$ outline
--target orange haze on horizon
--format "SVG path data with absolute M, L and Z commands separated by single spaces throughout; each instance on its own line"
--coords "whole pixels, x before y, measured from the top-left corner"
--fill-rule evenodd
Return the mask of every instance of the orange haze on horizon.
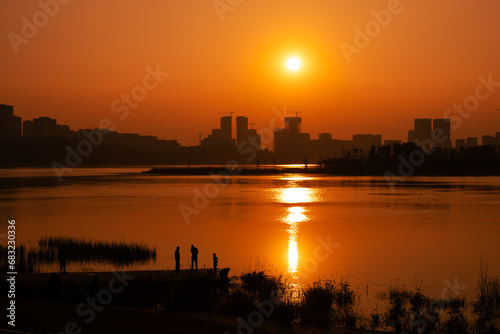
M 5 1 L 0 4 L 1 35 L 0 62 L 0 104 L 14 104 L 14 112 L 24 120 L 44 116 L 55 118 L 73 129 L 97 127 L 101 118 L 110 118 L 116 126 L 116 131 L 154 135 L 166 139 L 177 139 L 184 145 L 197 145 L 199 132 L 204 137 L 219 125 L 219 118 L 229 112 L 247 116 L 257 129 L 270 128 L 274 108 L 302 111 L 302 129 L 316 138 L 318 133 L 331 132 L 334 138 L 349 139 L 355 133 L 381 133 L 384 139 L 406 139 L 407 131 L 412 128 L 414 117 L 442 118 L 447 109 L 475 93 L 481 76 L 500 82 L 500 47 L 498 41 L 500 3 L 495 1 L 464 1 L 459 3 L 449 0 L 433 3 L 420 1 L 364 0 L 353 2 L 278 0 L 271 3 L 261 0 L 245 1 L 224 13 L 222 21 L 211 1 L 194 2 L 109 0 L 104 3 L 70 1 L 59 8 L 27 43 L 18 45 L 17 54 L 8 38 L 9 33 L 22 34 L 23 16 L 32 22 L 34 15 L 42 10 L 37 0 L 19 2 Z M 452 139 L 493 134 L 500 130 L 499 92 L 495 90 L 452 134 Z M 123 120 L 111 110 L 113 101 L 143 82 L 148 66 L 169 73 Z M 372 13 L 387 9 L 391 6 L 399 8 L 387 24 L 348 62 L 340 46 L 343 42 L 354 46 L 355 28 L 365 29 L 365 25 L 375 19 Z M 293 55 L 301 60 L 301 68 L 295 72 L 287 69 L 286 62 Z M 42 0 L 53 4 L 56 0 Z

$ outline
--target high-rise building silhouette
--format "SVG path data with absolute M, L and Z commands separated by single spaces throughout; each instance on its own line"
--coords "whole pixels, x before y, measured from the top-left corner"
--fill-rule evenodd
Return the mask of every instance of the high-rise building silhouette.
M 414 142 L 415 138 L 415 132 L 414 130 L 410 130 L 408 131 L 407 142 L 409 143 Z
M 433 147 L 447 148 L 452 149 L 451 134 L 451 119 L 435 119 L 433 120 L 429 118 L 419 118 L 414 120 L 414 129 L 408 131 L 408 142 L 413 142 L 422 148 L 429 150 Z
M 425 118 L 421 118 L 419 119 L 415 119 L 414 122 L 414 142 L 415 142 L 420 145 L 431 139 L 432 135 L 432 120 L 430 119 Z
M 10 105 L 0 104 L 0 139 L 13 139 L 21 137 L 22 132 L 21 125 L 22 121 L 20 117 L 14 116 L 13 111 L 13 106 Z
M 235 140 L 231 138 L 232 134 L 232 116 L 225 116 L 220 119 L 221 129 L 212 129 L 212 133 L 205 138 L 201 141 L 201 146 L 205 147 L 220 148 L 218 147 L 229 148 L 235 148 Z
M 476 147 L 478 143 L 477 142 L 477 137 L 467 137 L 466 144 L 467 147 Z
M 332 158 L 339 158 L 344 156 L 348 152 L 352 150 L 353 146 L 353 140 L 345 140 L 333 139 L 333 138 L 331 133 L 321 133 L 318 135 L 318 139 L 313 139 L 309 141 L 308 148 L 308 156 L 311 161 L 316 161 L 310 159 L 317 159 L 319 162 L 321 159 Z
M 434 142 L 436 147 L 442 148 L 446 148 L 450 149 L 452 148 L 451 135 L 451 119 L 433 119 L 433 131 L 434 137 L 433 135 Z M 443 142 L 437 142 L 443 139 Z
M 262 135 L 258 134 L 256 129 L 250 129 L 248 130 L 248 134 L 247 141 L 248 139 L 248 144 L 257 149 L 260 150 L 262 149 L 261 136 Z
M 226 139 L 231 139 L 232 137 L 232 116 L 224 116 L 223 118 L 222 116 L 220 121 L 221 127 L 221 135 Z
M 456 139 L 455 145 L 457 150 L 458 148 L 459 150 L 466 147 L 466 140 L 464 139 Z
M 327 142 L 331 140 L 332 140 L 332 134 L 330 133 L 320 133 L 318 136 L 318 140 L 321 142 Z
M 301 133 L 301 127 L 302 117 L 285 117 L 284 121 L 285 125 L 285 129 L 281 128 L 274 129 L 274 151 L 285 154 L 290 158 L 294 158 L 298 159 L 306 156 L 307 151 L 310 141 L 310 135 L 306 133 Z
M 244 116 L 237 116 L 236 119 L 236 145 L 239 147 L 242 143 L 246 141 L 248 134 L 248 118 Z
M 172 149 L 179 148 L 180 144 L 175 140 L 161 140 L 156 136 L 135 134 L 131 133 L 120 133 L 112 131 L 102 131 L 103 136 L 104 140 L 103 142 L 107 144 L 115 144 L 126 147 L 144 149 Z M 78 131 L 80 138 L 85 139 L 86 137 L 85 133 L 91 133 L 99 129 L 82 129 Z
M 79 135 L 75 132 L 70 130 L 69 126 L 57 124 L 57 120 L 47 117 L 39 117 L 31 121 L 29 120 L 23 122 L 23 137 L 46 137 L 69 138 L 75 138 Z
M 40 117 L 36 119 L 24 121 L 23 125 L 24 129 L 24 137 L 54 137 L 54 135 L 57 130 L 57 123 L 56 119 L 52 119 L 48 117 Z
M 248 129 L 248 118 L 244 116 L 236 116 L 236 144 L 238 148 L 244 148 L 244 146 L 250 146 L 258 150 L 261 150 L 261 135 L 257 133 L 257 130 L 253 129 Z
M 286 129 L 289 133 L 293 133 L 297 134 L 301 132 L 301 128 L 302 118 L 300 117 L 285 117 L 284 121 L 285 123 L 285 131 Z
M 483 135 L 482 138 L 482 145 L 498 146 L 497 145 L 497 138 L 493 136 L 489 135 Z

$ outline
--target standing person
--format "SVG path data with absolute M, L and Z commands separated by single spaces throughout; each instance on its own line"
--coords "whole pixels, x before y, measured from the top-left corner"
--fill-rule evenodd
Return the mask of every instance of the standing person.
M 175 272 L 178 273 L 180 272 L 180 248 L 178 245 L 175 252 L 175 263 L 176 261 L 175 268 Z
M 217 269 L 218 259 L 215 252 L 214 254 L 213 252 L 213 266 L 214 274 L 217 273 Z
M 197 271 L 198 266 L 198 249 L 192 245 L 191 246 L 191 250 L 192 258 L 191 256 L 192 264 L 191 269 L 193 269 L 194 264 Z
M 63 247 L 61 246 L 58 253 L 58 257 L 60 266 L 60 272 L 61 274 L 66 273 L 66 255 Z

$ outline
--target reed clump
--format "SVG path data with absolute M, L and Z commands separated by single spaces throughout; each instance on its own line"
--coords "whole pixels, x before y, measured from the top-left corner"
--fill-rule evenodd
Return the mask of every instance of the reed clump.
M 39 272 L 41 267 L 45 265 L 49 265 L 60 264 L 62 255 L 64 258 L 64 262 L 68 264 L 75 264 L 79 265 L 92 263 L 99 264 L 106 264 L 120 267 L 134 264 L 137 265 L 147 264 L 151 261 L 156 261 L 156 248 L 151 248 L 143 244 L 134 242 L 116 242 L 94 241 L 81 238 L 61 237 L 41 237 L 35 247 L 29 247 L 23 244 L 16 248 L 16 265 L 19 272 Z M 2 263 L 4 267 L 7 263 L 6 258 L 2 256 Z M 6 253 L 2 246 L 2 255 Z

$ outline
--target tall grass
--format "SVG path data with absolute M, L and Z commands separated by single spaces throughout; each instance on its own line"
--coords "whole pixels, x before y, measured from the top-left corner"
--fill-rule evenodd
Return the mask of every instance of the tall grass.
M 483 254 L 480 261 L 480 267 L 476 296 L 474 300 L 467 302 L 466 297 L 454 297 L 444 300 L 433 300 L 423 294 L 418 285 L 414 292 L 405 287 L 391 286 L 377 297 L 387 303 L 387 311 L 381 316 L 376 313 L 375 317 L 382 318 L 381 328 L 393 328 L 396 332 L 419 333 L 423 331 L 431 333 L 476 333 L 481 334 L 500 333 L 500 276 L 492 276 L 489 271 Z
M 424 294 L 419 286 L 415 287 L 414 291 L 408 290 L 406 286 L 392 285 L 387 290 L 379 294 L 378 298 L 388 303 L 388 307 L 386 312 L 382 317 L 384 326 L 394 328 L 397 333 L 403 332 L 414 333 L 420 333 L 424 331 L 433 332 L 439 320 L 439 313 L 434 305 L 436 302 Z
M 301 318 L 301 322 L 306 323 L 311 322 L 321 326 L 325 326 L 331 323 L 337 326 L 348 328 L 356 328 L 359 317 L 356 308 L 359 296 L 351 288 L 350 284 L 346 281 L 342 280 L 338 283 L 333 280 L 320 281 L 314 283 L 313 287 L 306 288 L 303 293 L 303 298 L 300 305 Z
M 248 273 L 241 275 L 242 288 L 250 294 L 252 298 L 259 300 L 269 299 L 273 291 L 285 291 L 285 284 L 282 280 L 282 276 L 275 277 L 275 276 L 266 275 L 264 271 Z
M 334 291 L 328 286 L 316 285 L 310 288 L 307 288 L 304 292 L 300 310 L 301 312 L 301 320 L 303 323 L 307 323 L 311 322 L 323 326 L 329 324 L 332 320 L 333 311 L 332 306 L 334 299 Z
M 344 327 L 349 328 L 356 328 L 358 318 L 358 314 L 356 308 L 357 304 L 359 300 L 359 297 L 351 287 L 349 282 L 342 280 L 337 284 L 332 281 L 333 294 L 334 300 L 333 299 L 334 311 L 334 319 L 337 324 Z
M 81 238 L 59 237 L 42 237 L 38 242 L 37 246 L 29 249 L 26 245 L 22 245 L 17 248 L 16 257 L 17 267 L 19 272 L 39 272 L 42 265 L 51 265 L 59 263 L 59 251 L 63 249 L 67 264 L 86 264 L 90 263 L 107 264 L 118 266 L 127 266 L 133 264 L 145 264 L 151 261 L 156 261 L 156 249 L 147 246 L 143 244 L 136 243 L 93 241 Z M 2 263 L 5 263 L 4 255 L 5 251 L 2 248 Z
M 437 333 L 445 333 L 462 334 L 466 334 L 470 332 L 469 329 L 470 327 L 465 314 L 467 309 L 467 304 L 465 298 L 453 298 L 446 303 L 447 319 L 442 322 L 437 324 Z
M 479 277 L 477 281 L 477 293 L 476 300 L 473 304 L 473 310 L 475 317 L 475 325 L 477 333 L 500 333 L 500 276 L 491 277 L 488 266 L 484 255 L 481 255 Z

